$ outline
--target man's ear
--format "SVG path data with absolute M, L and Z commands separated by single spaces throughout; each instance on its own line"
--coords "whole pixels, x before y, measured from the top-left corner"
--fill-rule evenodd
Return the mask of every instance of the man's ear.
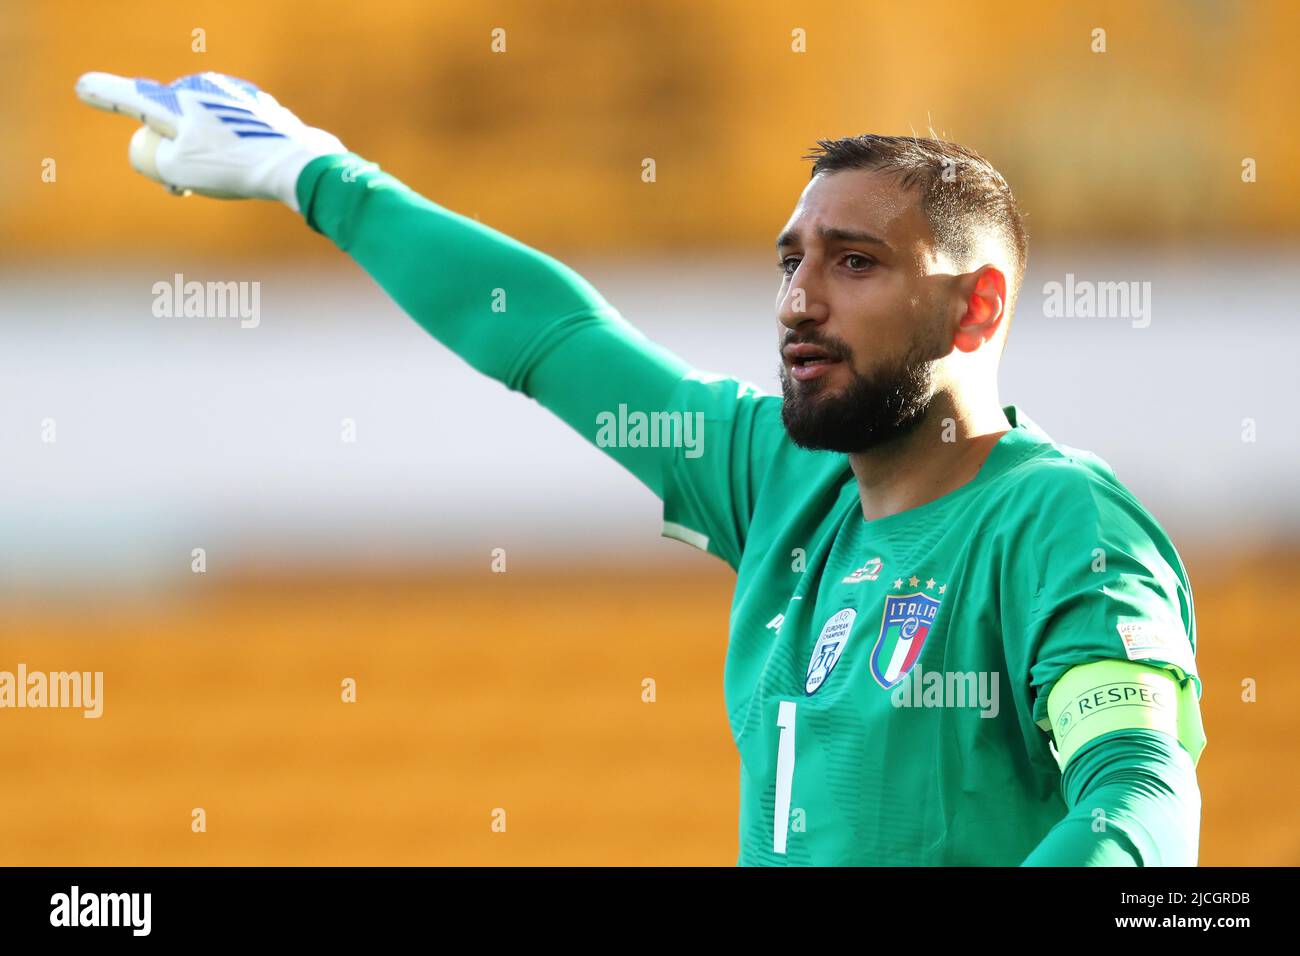
M 954 337 L 954 347 L 963 352 L 973 352 L 994 337 L 1006 317 L 1004 311 L 1007 299 L 1007 287 L 1005 275 L 993 265 L 986 265 L 973 272 L 961 277 L 960 286 L 965 296 L 965 310 L 959 321 Z

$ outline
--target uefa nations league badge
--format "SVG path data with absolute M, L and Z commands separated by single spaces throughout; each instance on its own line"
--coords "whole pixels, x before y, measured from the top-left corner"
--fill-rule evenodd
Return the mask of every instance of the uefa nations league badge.
M 845 608 L 836 613 L 826 622 L 814 647 L 807 672 L 805 688 L 806 695 L 812 695 L 827 679 L 847 644 L 856 614 L 856 608 Z

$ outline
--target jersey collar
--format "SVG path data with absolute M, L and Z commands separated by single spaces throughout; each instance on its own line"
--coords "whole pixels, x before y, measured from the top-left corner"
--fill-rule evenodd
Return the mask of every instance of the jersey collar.
M 1002 408 L 1012 429 L 1001 436 L 972 480 L 944 496 L 911 509 L 863 523 L 875 530 L 884 532 L 926 517 L 947 507 L 1033 454 L 1043 446 L 1052 444 L 1052 439 L 1017 406 L 1007 405 Z M 853 489 L 853 499 L 857 508 L 857 485 L 850 472 L 849 484 Z

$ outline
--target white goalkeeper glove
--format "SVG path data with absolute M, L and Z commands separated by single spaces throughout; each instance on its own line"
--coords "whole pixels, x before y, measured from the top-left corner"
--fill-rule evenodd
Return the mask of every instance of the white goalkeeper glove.
M 278 199 L 299 212 L 295 185 L 304 166 L 317 157 L 348 152 L 334 135 L 306 125 L 269 95 L 247 81 L 212 72 L 190 75 L 165 85 L 146 79 L 133 79 L 93 71 L 82 76 L 75 85 L 78 98 L 99 109 L 125 114 L 145 123 L 130 140 L 129 159 L 136 171 L 165 185 L 174 195 L 193 193 L 220 198 Z

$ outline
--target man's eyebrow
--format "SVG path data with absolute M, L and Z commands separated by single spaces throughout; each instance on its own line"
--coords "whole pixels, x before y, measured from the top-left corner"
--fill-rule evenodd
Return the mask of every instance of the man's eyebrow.
M 874 244 L 889 248 L 889 244 L 881 238 L 869 232 L 823 227 L 817 230 L 818 237 L 825 243 L 838 241 L 843 242 Z M 787 230 L 778 237 L 776 244 L 777 250 L 790 246 L 796 245 L 800 243 L 799 233 L 795 230 Z

